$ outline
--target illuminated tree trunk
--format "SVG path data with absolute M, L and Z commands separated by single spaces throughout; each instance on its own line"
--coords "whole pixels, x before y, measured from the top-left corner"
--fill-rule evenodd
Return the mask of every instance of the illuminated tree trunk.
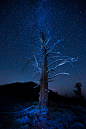
M 47 34 L 48 32 L 46 29 L 45 34 L 44 34 L 40 31 L 41 36 L 40 41 L 41 39 L 41 45 L 38 49 L 38 46 L 37 48 L 34 46 L 30 44 L 28 44 L 32 49 L 30 50 L 32 50 L 43 59 L 41 60 L 40 60 L 42 64 L 40 68 L 39 65 L 40 67 L 40 64 L 37 59 L 35 55 L 34 56 L 33 54 L 34 58 L 33 60 L 31 56 L 30 60 L 29 58 L 23 69 L 22 70 L 23 73 L 23 70 L 27 64 L 32 63 L 32 65 L 34 65 L 37 69 L 37 70 L 33 75 L 39 72 L 41 72 L 40 87 L 39 103 L 39 107 L 41 110 L 44 109 L 48 109 L 48 82 L 54 81 L 51 79 L 57 76 L 62 74 L 66 75 L 70 75 L 69 74 L 65 72 L 61 72 L 56 74 L 52 76 L 48 76 L 48 75 L 51 71 L 55 71 L 58 67 L 63 65 L 67 63 L 68 61 L 73 67 L 72 63 L 73 61 L 77 61 L 78 57 L 77 59 L 69 57 L 70 56 L 65 56 L 59 52 L 56 52 L 52 51 L 56 44 L 57 45 L 59 42 L 63 41 L 62 39 L 57 41 L 57 42 L 53 44 L 51 48 L 50 47 L 49 45 L 48 45 L 51 38 L 52 37 L 48 38 Z M 49 65 L 49 59 L 53 59 L 55 61 L 52 61 Z M 55 64 L 55 67 L 50 67 L 50 66 L 54 65 L 52 64 Z M 54 54 L 56 55 L 51 55 Z M 48 66 L 47 64 L 48 62 Z
M 42 59 L 42 63 L 41 74 L 40 85 L 40 89 L 39 102 L 39 108 L 42 109 L 48 109 L 48 75 L 47 70 L 48 72 L 47 64 L 47 60 L 46 49 L 44 46 L 43 50 L 44 48 Z

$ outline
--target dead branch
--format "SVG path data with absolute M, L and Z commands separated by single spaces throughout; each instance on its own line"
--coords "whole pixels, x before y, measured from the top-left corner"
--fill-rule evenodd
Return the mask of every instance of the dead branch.
M 59 73 L 53 76 L 48 78 L 49 79 L 53 78 L 59 75 L 64 74 L 69 75 L 69 73 Z

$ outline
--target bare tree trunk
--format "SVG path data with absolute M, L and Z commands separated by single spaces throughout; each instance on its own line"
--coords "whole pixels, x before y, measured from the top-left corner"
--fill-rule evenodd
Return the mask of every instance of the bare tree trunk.
M 42 57 L 42 64 L 41 75 L 40 86 L 40 90 L 39 103 L 39 108 L 42 109 L 48 109 L 48 75 L 47 70 L 48 72 L 47 63 L 47 57 L 46 52 L 46 48 L 43 50 L 45 51 L 44 54 L 46 55 L 44 59 L 44 57 Z

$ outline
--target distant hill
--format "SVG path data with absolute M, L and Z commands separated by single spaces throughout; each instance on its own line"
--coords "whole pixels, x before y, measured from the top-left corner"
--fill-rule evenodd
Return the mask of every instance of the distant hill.
M 2 93 L 6 95 L 11 95 L 17 98 L 28 100 L 33 101 L 38 101 L 39 99 L 40 86 L 41 85 L 37 86 L 38 84 L 35 83 L 30 81 L 30 82 L 21 83 L 19 82 L 14 83 L 10 84 L 8 84 L 0 86 L 0 93 Z M 63 99 L 61 98 L 63 97 L 59 95 L 51 90 L 50 89 L 48 94 L 49 96 L 49 100 L 51 101 L 55 101 Z M 37 88 L 34 88 L 35 87 Z
M 13 97 L 25 100 L 32 101 L 39 101 L 39 95 L 40 89 L 40 85 L 39 85 L 35 83 L 30 81 L 30 82 L 21 83 L 19 82 L 14 83 L 10 84 L 8 84 L 0 86 L 0 94 L 9 95 L 13 96 Z M 57 102 L 64 101 L 66 103 L 77 104 L 84 103 L 83 100 L 81 100 L 77 98 L 70 98 L 66 96 L 65 97 L 60 95 L 59 95 L 51 90 L 48 89 L 49 93 L 48 92 L 49 100 L 50 101 Z
M 37 100 L 39 96 L 38 94 L 39 92 L 39 87 L 34 88 L 37 84 L 33 82 L 28 82 L 24 83 L 16 82 L 17 83 L 8 84 L 0 86 L 0 92 L 7 95 L 11 95 L 17 98 L 29 100 L 32 100 L 34 98 Z

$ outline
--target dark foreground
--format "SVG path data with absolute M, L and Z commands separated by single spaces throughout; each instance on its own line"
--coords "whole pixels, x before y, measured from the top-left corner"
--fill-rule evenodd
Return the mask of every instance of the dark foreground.
M 23 83 L 21 88 L 21 84 L 17 83 L 15 85 L 13 84 L 6 86 L 1 87 L 0 92 L 0 129 L 86 129 L 86 102 L 82 99 L 63 97 L 51 91 L 49 93 L 49 110 L 46 114 L 46 110 L 42 110 L 41 114 L 39 110 L 38 107 L 38 95 L 39 89 L 37 89 L 31 88 L 33 84 L 31 82 L 31 87 L 28 88 L 25 88 L 25 86 L 29 87 Z M 24 85 L 24 89 L 23 86 Z
M 62 101 L 58 102 L 54 102 L 50 101 L 49 106 L 49 111 L 46 115 L 46 111 L 42 111 L 44 112 L 40 113 L 37 106 L 38 102 L 34 101 L 35 102 L 29 102 L 25 100 L 21 99 L 18 99 L 11 96 L 5 95 L 2 94 L 0 97 L 0 129 L 75 129 L 73 128 L 80 129 L 86 129 L 86 107 L 80 106 L 82 105 L 77 105 L 67 104 Z

